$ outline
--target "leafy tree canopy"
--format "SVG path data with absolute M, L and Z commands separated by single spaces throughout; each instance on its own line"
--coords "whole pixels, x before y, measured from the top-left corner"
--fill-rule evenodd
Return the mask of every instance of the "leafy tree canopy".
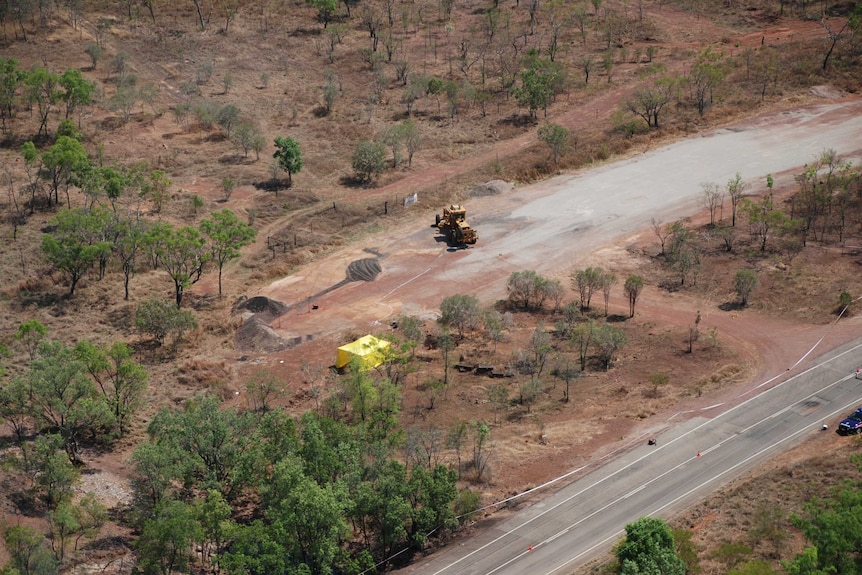
M 666 523 L 661 519 L 649 517 L 644 517 L 626 526 L 626 536 L 624 540 L 617 548 L 615 552 L 619 562 L 619 574 L 624 575 L 650 574 L 677 575 L 686 575 L 685 564 L 676 554 L 672 532 Z
M 276 137 L 274 141 L 277 150 L 274 152 L 273 156 L 278 162 L 280 168 L 284 171 L 288 173 L 288 186 L 292 185 L 292 174 L 299 173 L 303 165 L 303 162 L 299 142 L 289 137 Z

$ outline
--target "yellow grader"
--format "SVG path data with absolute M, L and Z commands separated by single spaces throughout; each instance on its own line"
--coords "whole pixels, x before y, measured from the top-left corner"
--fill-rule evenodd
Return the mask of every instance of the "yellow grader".
M 445 234 L 449 243 L 458 245 L 467 244 L 475 244 L 478 238 L 478 233 L 466 222 L 466 209 L 458 205 L 452 205 L 443 209 L 443 215 L 436 214 L 436 227 Z

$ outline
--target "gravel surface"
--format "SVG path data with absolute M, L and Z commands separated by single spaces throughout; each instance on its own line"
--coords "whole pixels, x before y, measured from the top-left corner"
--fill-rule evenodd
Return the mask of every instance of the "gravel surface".
M 430 222 L 423 220 L 371 237 L 264 289 L 262 294 L 281 301 L 300 301 L 319 293 L 312 313 L 307 306 L 297 307 L 274 321 L 272 326 L 283 338 L 316 337 L 349 329 L 366 331 L 409 308 L 422 316 L 433 314 L 444 297 L 458 293 L 476 294 L 486 304 L 505 297 L 505 283 L 511 272 L 529 269 L 564 280 L 575 266 L 586 264 L 598 249 L 648 228 L 653 217 L 666 223 L 698 211 L 702 182 L 715 182 L 722 186 L 738 172 L 750 184 L 748 194 L 763 194 L 767 174 L 773 174 L 776 187 L 792 185 L 794 175 L 827 148 L 835 148 L 844 158 L 857 160 L 862 154 L 862 99 L 850 99 L 764 115 L 746 123 L 715 130 L 667 146 L 646 151 L 618 162 L 561 176 L 536 185 L 517 188 L 505 194 L 472 198 L 466 205 L 468 222 L 479 231 L 480 242 L 468 249 L 451 248 L 436 238 Z M 382 271 L 373 282 L 343 283 L 336 289 L 327 289 L 344 281 L 344 269 L 371 249 L 387 254 Z

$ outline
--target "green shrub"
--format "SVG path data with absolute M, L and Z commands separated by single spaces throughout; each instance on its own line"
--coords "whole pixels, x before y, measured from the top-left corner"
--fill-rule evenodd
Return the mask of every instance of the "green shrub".
M 196 329 L 198 325 L 191 311 L 177 308 L 174 303 L 166 300 L 154 299 L 144 302 L 138 306 L 135 316 L 135 326 L 141 334 L 149 335 L 161 346 L 169 335 L 172 339 L 175 348 L 185 332 L 191 329 Z

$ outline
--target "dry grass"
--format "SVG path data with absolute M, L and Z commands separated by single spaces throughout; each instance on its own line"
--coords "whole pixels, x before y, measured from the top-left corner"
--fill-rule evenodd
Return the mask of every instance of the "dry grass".
M 814 497 L 826 497 L 846 480 L 862 481 L 862 474 L 850 461 L 851 455 L 858 451 L 860 441 L 858 437 L 850 437 L 836 440 L 834 433 L 823 433 L 794 449 L 743 479 L 728 486 L 674 521 L 675 526 L 692 530 L 695 535 L 693 540 L 698 549 L 704 575 L 726 573 L 729 567 L 717 552 L 720 545 L 727 542 L 743 543 L 752 549 L 752 558 L 759 558 L 769 561 L 776 570 L 780 568 L 780 559 L 788 560 L 801 551 L 804 542 L 800 533 L 790 522 L 791 515 L 804 515 L 804 505 Z M 761 520 L 758 516 L 759 510 L 765 507 L 778 512 L 780 527 L 787 530 L 788 537 L 784 544 L 777 547 L 767 540 L 754 540 L 746 535 L 752 525 Z
M 730 387 L 737 383 L 742 382 L 747 370 L 742 366 L 735 364 L 722 366 L 714 372 L 704 377 L 695 380 L 689 392 L 698 397 L 705 393 L 709 393 L 722 388 Z
M 541 180 L 553 171 L 546 148 L 531 139 L 523 146 L 517 140 L 547 120 L 569 125 L 578 141 L 561 160 L 560 169 L 580 168 L 729 121 L 766 106 L 805 102 L 804 88 L 827 81 L 850 92 L 858 91 L 862 76 L 844 68 L 824 78 L 813 65 L 823 47 L 814 40 L 785 45 L 784 57 L 797 62 L 763 101 L 741 83 L 722 95 L 723 103 L 701 118 L 684 106 L 674 111 L 660 134 L 624 136 L 611 130 L 609 119 L 624 91 L 637 82 L 641 64 L 619 63 L 611 83 L 599 74 L 585 87 L 578 78 L 539 121 L 526 120 L 513 99 L 497 90 L 485 116 L 476 105 L 451 119 L 432 97 L 418 104 L 414 118 L 423 130 L 423 144 L 410 169 L 387 170 L 373 189 L 353 185 L 349 160 L 356 143 L 403 119 L 402 87 L 395 81 L 391 63 L 383 62 L 381 95 L 372 107 L 368 99 L 377 76 L 360 54 L 369 42 L 366 32 L 354 19 L 330 62 L 321 42 L 326 39 L 309 6 L 297 2 L 263 18 L 245 9 L 227 34 L 196 31 L 192 3 L 158 4 L 158 30 L 141 19 L 127 22 L 112 3 L 87 2 L 88 13 L 78 31 L 55 19 L 30 42 L 4 45 L 4 56 L 16 56 L 25 67 L 42 62 L 55 71 L 81 67 L 109 99 L 117 85 L 107 60 L 122 50 L 140 81 L 161 88 L 153 106 L 137 106 L 128 125 L 102 105 L 88 110 L 81 123 L 89 151 L 95 155 L 102 143 L 104 163 L 145 161 L 168 172 L 176 186 L 160 218 L 179 224 L 194 224 L 214 209 L 228 208 L 254 220 L 260 238 L 228 272 L 226 299 L 214 300 L 214 280 L 207 275 L 186 297 L 202 326 L 176 349 L 153 349 L 131 329 L 135 305 L 150 297 L 172 297 L 172 285 L 162 272 L 143 271 L 133 278 L 131 300 L 123 302 L 121 275 L 112 269 L 102 281 L 87 276 L 70 300 L 62 277 L 46 268 L 40 254 L 41 229 L 49 224 L 50 213 L 35 213 L 12 242 L 10 227 L 2 225 L 0 252 L 0 341 L 8 342 L 19 322 L 33 317 L 50 327 L 50 335 L 71 343 L 87 337 L 101 344 L 121 339 L 132 342 L 151 376 L 145 411 L 117 450 L 124 454 L 145 436 L 146 422 L 160 407 L 176 407 L 195 394 L 209 391 L 234 401 L 254 366 L 238 365 L 232 338 L 236 323 L 229 309 L 234 298 L 291 273 L 340 247 L 412 215 L 398 208 L 400 198 L 417 191 L 426 207 L 459 197 L 480 182 L 496 178 L 519 183 Z M 570 403 L 561 401 L 563 384 L 549 377 L 537 402 L 528 409 L 514 401 L 499 415 L 486 399 L 491 380 L 459 374 L 433 410 L 422 382 L 441 377 L 440 354 L 420 349 L 419 371 L 409 376 L 404 392 L 403 425 L 446 425 L 463 420 L 500 421 L 494 429 L 493 464 L 482 485 L 487 499 L 537 483 L 572 461 L 626 440 L 634 423 L 662 412 L 668 404 L 729 388 L 756 371 L 755 353 L 720 333 L 713 342 L 703 334 L 692 355 L 684 353 L 689 311 L 666 322 L 628 321 L 629 341 L 611 373 L 596 373 L 573 383 Z M 707 43 L 730 50 L 735 39 L 763 24 L 776 22 L 773 6 L 764 1 L 727 10 L 723 2 L 699 2 L 699 14 L 667 8 L 652 11 L 638 37 L 625 40 L 629 50 L 657 46 L 656 60 L 680 70 Z M 201 87 L 203 98 L 238 104 L 244 117 L 257 122 L 267 140 L 286 134 L 302 142 L 305 165 L 290 189 L 271 190 L 270 149 L 245 159 L 220 133 L 175 122 L 170 110 L 183 99 L 177 87 L 193 79 L 200 64 L 214 61 L 214 76 Z M 752 297 L 754 309 L 804 322 L 828 322 L 834 297 L 853 281 L 857 257 L 814 248 L 795 258 L 785 270 L 774 269 L 772 260 L 762 260 L 764 281 Z M 437 2 L 422 0 L 399 5 L 399 21 L 410 23 L 402 36 L 404 55 L 417 73 L 446 77 L 459 40 L 474 38 L 484 19 L 477 0 L 462 5 L 448 27 L 437 19 Z M 329 364 L 333 340 L 305 343 L 302 357 L 287 357 L 285 365 L 269 367 L 291 392 L 277 401 L 298 412 L 317 405 L 301 366 Z M 733 296 L 727 266 L 739 264 L 738 256 L 715 254 L 688 298 L 720 304 Z M 542 317 L 517 313 L 518 330 L 495 351 L 474 338 L 458 348 L 471 361 L 504 365 Z M 30 116 L 21 112 L 9 124 L 0 156 L 22 183 L 18 150 L 33 130 Z M 93 71 L 83 51 L 98 17 L 113 18 L 106 56 Z M 620 269 L 641 273 L 651 284 L 661 283 L 667 272 L 648 257 L 624 252 L 614 255 Z M 744 519 L 722 524 L 713 513 L 700 531 L 704 550 L 723 537 L 742 537 Z M 341 89 L 331 116 L 319 116 L 327 68 L 335 73 Z M 668 366 L 669 384 L 653 390 L 643 364 Z M 526 11 L 503 4 L 514 30 L 525 26 Z M 744 498 L 761 495 L 756 486 L 733 494 L 733 509 L 745 509 Z M 17 351 L 6 364 L 9 376 L 23 372 L 26 359 Z M 227 202 L 219 186 L 223 177 L 235 178 L 238 187 Z M 573 69 L 583 50 L 573 41 L 563 60 Z M 782 482 L 807 476 L 802 458 Z M 446 173 L 423 181 L 409 178 L 444 166 Z M 279 239 L 286 247 L 273 253 L 266 248 L 267 237 Z M 523 39 L 534 48 L 544 36 L 542 30 Z M 317 383 L 333 394 L 337 384 L 324 376 Z M 196 214 L 190 207 L 193 194 L 205 201 Z M 475 86 L 480 84 L 477 65 L 466 74 Z M 589 51 L 601 55 L 600 39 L 590 40 Z M 730 514 L 719 498 L 706 505 Z M 229 94 L 222 91 L 227 74 L 234 78 Z M 382 220 L 384 201 L 389 201 L 390 219 Z M 338 344 L 362 334 L 338 334 Z M 419 31 L 420 9 L 428 30 Z M 463 158 L 487 158 L 459 166 Z M 4 499 L 3 513 L 15 512 Z M 609 442 L 605 429 L 618 434 Z

